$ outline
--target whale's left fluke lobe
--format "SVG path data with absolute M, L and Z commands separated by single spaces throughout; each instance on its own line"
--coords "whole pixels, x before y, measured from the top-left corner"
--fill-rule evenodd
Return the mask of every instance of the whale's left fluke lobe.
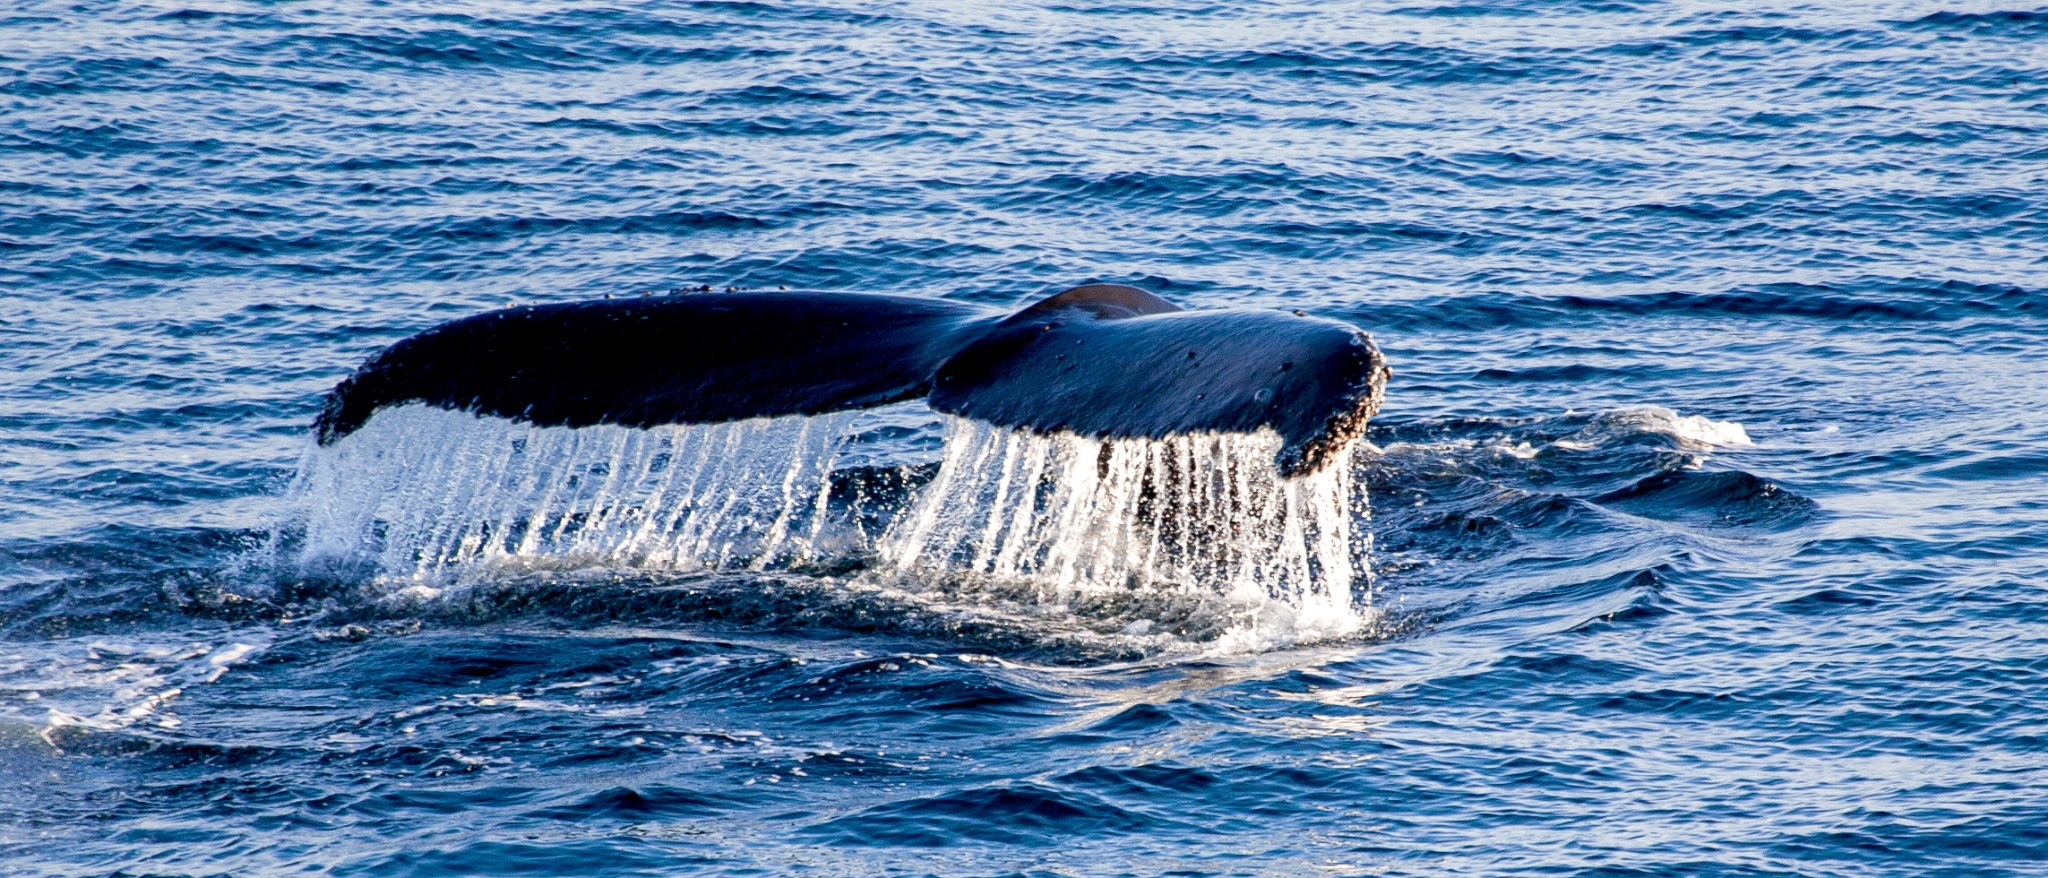
M 809 292 L 692 294 L 518 307 L 457 320 L 400 341 L 377 355 L 332 391 L 315 425 L 320 444 L 338 442 L 384 407 L 418 403 L 550 426 L 710 423 L 871 407 L 929 395 L 934 409 L 1004 426 L 1042 433 L 1069 432 L 1103 438 L 1159 438 L 1186 433 L 1276 431 L 1284 440 L 1274 464 L 1284 476 L 1311 474 L 1335 461 L 1378 408 L 1387 375 L 1385 361 L 1365 333 L 1333 321 L 1263 311 L 1184 311 L 1137 287 L 1103 284 L 1074 288 L 1007 316 L 969 304 L 904 296 Z
M 779 292 L 675 295 L 515 307 L 459 319 L 402 340 L 378 354 L 330 394 L 316 424 L 319 441 L 328 445 L 361 427 L 379 408 L 416 402 L 550 426 L 612 424 L 642 428 L 669 423 L 712 423 L 786 415 L 813 415 L 923 397 L 936 368 L 994 319 L 983 308 L 935 299 L 866 294 Z

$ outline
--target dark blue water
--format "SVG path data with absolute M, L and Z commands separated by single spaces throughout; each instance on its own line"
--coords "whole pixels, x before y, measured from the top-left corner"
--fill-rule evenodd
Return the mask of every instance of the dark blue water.
M 2048 207 L 2048 9 L 1948 0 L 1767 8 L 1704 2 L 929 4 L 674 3 L 621 8 L 544 4 L 48 4 L 27 1 L 0 16 L 0 868 L 9 875 L 1442 875 L 2048 875 Z M 904 292 L 1013 307 L 1085 280 L 1141 284 L 1189 307 L 1294 307 L 1372 330 L 1396 370 L 1386 407 L 1352 464 L 1370 499 L 1350 628 L 1313 629 L 1214 612 L 1199 583 L 1088 603 L 1056 589 L 877 578 L 869 552 L 756 571 L 541 557 L 429 581 L 368 562 L 311 573 L 292 558 L 308 427 L 324 392 L 375 349 L 440 321 L 496 306 L 708 285 Z M 910 416 L 861 440 L 874 459 L 840 468 L 832 512 L 859 517 L 859 490 L 901 501 L 934 478 L 942 425 Z

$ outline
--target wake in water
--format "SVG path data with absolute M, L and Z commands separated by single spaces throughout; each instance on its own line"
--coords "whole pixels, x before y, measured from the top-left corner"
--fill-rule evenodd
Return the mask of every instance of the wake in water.
M 538 571 L 623 570 L 662 575 L 703 571 L 850 572 L 861 589 L 921 593 L 950 604 L 992 602 L 1038 618 L 1063 617 L 1137 637 L 1179 634 L 1234 649 L 1353 635 L 1370 625 L 1368 498 L 1349 464 L 1287 480 L 1274 472 L 1275 434 L 1197 434 L 1162 440 L 1100 441 L 1069 435 L 1043 436 L 950 418 L 939 464 L 905 462 L 892 469 L 901 490 L 859 491 L 866 468 L 843 466 L 857 412 L 686 426 L 539 428 L 418 405 L 386 410 L 341 443 L 309 450 L 291 493 L 291 518 L 279 529 L 274 548 L 289 571 L 371 579 L 397 593 L 430 597 L 451 586 L 474 586 Z

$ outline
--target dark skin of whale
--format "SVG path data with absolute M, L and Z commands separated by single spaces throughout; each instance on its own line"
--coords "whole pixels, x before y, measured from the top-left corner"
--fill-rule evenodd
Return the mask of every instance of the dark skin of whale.
M 1072 311 L 1056 311 L 1009 322 L 972 342 L 940 368 L 929 403 L 939 411 L 1043 433 L 1070 432 L 1099 438 L 1162 437 L 1201 432 L 1249 433 L 1269 426 L 1285 440 L 1274 465 L 1285 476 L 1307 475 L 1325 467 L 1360 433 L 1377 409 L 1389 371 L 1369 337 L 1344 324 L 1277 311 L 1185 311 L 1110 322 Z
M 924 397 L 939 411 L 1039 433 L 1069 432 L 1097 438 L 1160 438 L 1191 433 L 1275 430 L 1285 440 L 1274 465 L 1286 477 L 1314 473 L 1334 461 L 1378 409 L 1389 370 L 1368 335 L 1345 324 L 1280 311 L 1186 311 L 1135 287 L 1105 284 L 1073 288 L 1008 316 L 964 303 L 890 295 L 816 292 L 702 293 L 517 307 L 458 319 L 400 341 L 376 355 L 330 393 L 314 428 L 321 445 L 339 442 L 383 408 L 415 402 L 553 427 L 706 423 L 864 408 Z
M 412 402 L 551 426 L 621 425 L 641 428 L 670 423 L 707 423 L 878 406 L 925 395 L 932 373 L 979 329 L 995 322 L 982 308 L 939 300 L 864 294 L 781 292 L 683 295 L 522 306 L 458 319 L 400 341 L 377 355 L 331 393 L 316 424 L 320 443 L 329 445 L 359 428 L 380 408 Z

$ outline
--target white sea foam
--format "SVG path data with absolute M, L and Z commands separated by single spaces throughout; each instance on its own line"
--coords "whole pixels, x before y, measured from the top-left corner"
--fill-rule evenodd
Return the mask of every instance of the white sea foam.
M 1681 415 L 1671 409 L 1659 406 L 1642 406 L 1604 412 L 1596 417 L 1596 424 L 1610 431 L 1623 430 L 1641 433 L 1655 433 L 1672 437 L 1684 450 L 1707 451 L 1717 448 L 1749 446 L 1754 444 L 1741 423 L 1729 421 L 1715 421 L 1701 415 Z
M 269 634 L 248 632 L 235 639 L 217 643 L 159 638 L 126 639 L 112 636 L 56 642 L 37 652 L 33 658 L 0 650 L 0 720 L 31 722 L 35 713 L 42 713 L 39 736 L 52 746 L 62 748 L 70 730 L 111 731 L 135 728 L 171 729 L 183 724 L 173 708 L 180 697 L 197 687 L 213 683 L 269 646 Z
M 1671 409 L 1660 406 L 1638 406 L 1600 412 L 1575 434 L 1555 441 L 1554 446 L 1569 450 L 1587 450 L 1612 442 L 1646 434 L 1669 437 L 1682 451 L 1701 452 L 1755 445 L 1742 424 L 1730 421 L 1716 421 L 1701 415 L 1681 415 Z

